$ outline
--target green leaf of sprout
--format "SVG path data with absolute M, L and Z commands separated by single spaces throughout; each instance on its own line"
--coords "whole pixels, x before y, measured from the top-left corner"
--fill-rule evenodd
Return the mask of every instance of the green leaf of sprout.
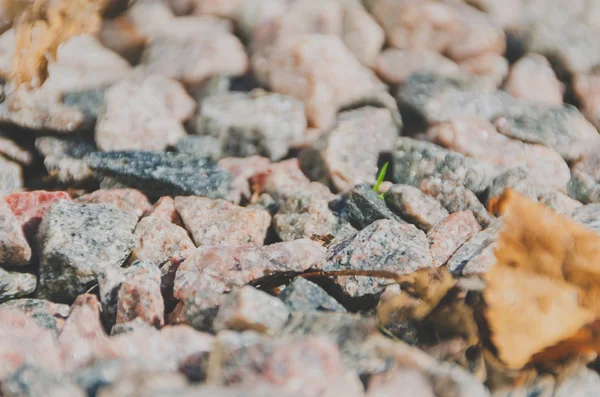
M 384 181 L 389 162 L 386 162 L 382 167 L 380 170 L 378 175 L 376 184 L 373 186 L 373 190 L 377 193 L 382 182 Z M 383 194 L 379 196 L 383 198 Z

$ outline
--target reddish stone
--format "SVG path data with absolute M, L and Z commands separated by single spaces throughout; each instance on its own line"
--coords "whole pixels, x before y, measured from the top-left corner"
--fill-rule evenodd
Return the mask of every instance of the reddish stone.
M 7 203 L 0 201 L 0 264 L 5 265 L 24 265 L 28 264 L 31 258 L 32 252 L 19 221 L 15 216 Z
M 123 211 L 132 213 L 136 215 L 138 219 L 152 207 L 146 196 L 141 192 L 135 189 L 125 188 L 120 189 L 101 189 L 77 198 L 74 202 L 82 204 L 110 204 Z
M 195 247 L 186 230 L 161 218 L 150 216 L 143 219 L 138 223 L 134 232 L 134 237 L 136 240 L 136 246 L 133 250 L 130 257 L 130 264 L 137 260 L 145 260 L 154 263 L 157 267 L 163 265 L 166 261 L 174 262 L 178 262 L 186 258 L 190 252 Z
M 511 68 L 510 73 L 504 87 L 505 90 L 514 97 L 549 105 L 562 105 L 563 101 L 564 84 L 559 81 L 549 61 L 541 55 L 537 54 L 527 54 L 516 62 Z
M 264 175 L 269 169 L 271 165 L 270 160 L 264 157 L 256 156 L 251 157 L 241 158 L 227 157 L 218 161 L 218 165 L 231 173 L 232 177 L 232 182 L 230 186 L 230 190 L 229 199 L 235 203 L 239 203 L 242 198 L 249 199 L 253 193 L 249 181 L 258 175 Z M 261 183 L 257 179 L 254 183 Z
M 472 211 L 460 211 L 452 214 L 430 230 L 427 234 L 430 246 L 430 250 L 434 266 L 438 267 L 444 264 L 452 255 L 459 248 L 474 235 L 480 231 L 481 227 L 473 215 Z
M 174 201 L 172 197 L 168 196 L 163 196 L 146 212 L 145 217 L 152 216 L 160 218 L 179 226 L 183 227 L 181 219 L 179 215 L 176 211 L 174 205 Z
M 31 241 L 37 232 L 40 223 L 55 201 L 63 199 L 71 201 L 71 199 L 68 193 L 63 191 L 52 192 L 39 190 L 41 191 L 23 192 L 14 193 L 4 197 L 4 199 L 8 204 L 20 223 L 27 238 Z
M 161 271 L 154 263 L 140 261 L 125 269 L 125 279 L 121 284 L 118 290 L 116 313 L 116 324 L 120 324 L 139 318 L 147 323 L 158 327 L 164 325 L 164 303 L 160 288 L 161 284 Z

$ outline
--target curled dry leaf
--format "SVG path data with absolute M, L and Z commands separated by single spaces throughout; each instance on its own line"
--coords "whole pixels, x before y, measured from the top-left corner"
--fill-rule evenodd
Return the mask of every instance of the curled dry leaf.
M 600 317 L 600 236 L 593 231 L 555 213 L 541 204 L 532 201 L 508 189 L 490 210 L 503 215 L 503 229 L 499 237 L 495 253 L 497 262 L 486 276 L 487 287 L 483 295 L 487 306 L 485 315 L 491 333 L 490 338 L 497 350 L 499 358 L 510 368 L 520 368 L 528 363 L 559 358 L 586 350 L 600 351 L 598 340 L 586 325 Z

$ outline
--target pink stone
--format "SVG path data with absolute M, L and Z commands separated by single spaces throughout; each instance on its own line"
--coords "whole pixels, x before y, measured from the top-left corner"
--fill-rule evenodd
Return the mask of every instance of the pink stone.
M 31 258 L 32 252 L 24 233 L 20 223 L 11 210 L 8 204 L 0 200 L 0 263 L 5 264 L 22 266 L 28 264 Z
M 456 251 L 459 248 L 474 235 L 480 231 L 481 227 L 471 211 L 460 211 L 450 215 L 430 230 L 427 235 L 430 246 L 430 250 L 433 260 L 432 264 L 436 267 L 442 266 Z
M 74 200 L 75 203 L 86 204 L 110 204 L 123 211 L 132 213 L 138 217 L 138 219 L 152 207 L 146 196 L 141 192 L 135 189 L 125 188 L 121 189 L 101 189 L 82 196 Z
M 178 226 L 184 226 L 179 215 L 176 211 L 174 205 L 174 201 L 172 197 L 168 196 L 163 196 L 146 212 L 145 217 L 152 216 L 160 218 L 172 223 Z
M 541 55 L 537 54 L 527 54 L 516 62 L 511 68 L 510 73 L 504 87 L 505 90 L 514 97 L 517 98 L 549 105 L 562 105 L 563 101 L 564 86 L 557 77 L 549 61 Z
M 256 156 L 241 158 L 227 157 L 218 161 L 218 165 L 231 173 L 233 179 L 230 188 L 230 192 L 229 199 L 235 203 L 239 203 L 242 199 L 250 199 L 252 192 L 249 181 L 257 175 L 263 174 L 268 171 L 271 165 L 270 160 L 264 157 Z
M 132 263 L 137 260 L 145 260 L 154 263 L 157 267 L 162 265 L 166 262 L 177 262 L 186 258 L 190 252 L 195 247 L 186 230 L 161 218 L 150 216 L 142 219 L 137 225 L 134 231 L 134 237 L 136 240 L 136 246 L 133 250 L 129 261 Z
M 164 325 L 164 302 L 161 293 L 161 271 L 153 262 L 138 262 L 125 270 L 125 279 L 121 284 L 118 291 L 116 314 L 116 324 L 121 324 L 139 318 L 146 323 L 159 327 Z
M 461 73 L 459 66 L 453 61 L 434 51 L 420 50 L 402 50 L 394 48 L 389 48 L 380 53 L 376 62 L 375 69 L 378 74 L 386 83 L 395 85 L 403 83 L 409 76 L 415 72 L 430 72 L 442 75 L 455 76 Z

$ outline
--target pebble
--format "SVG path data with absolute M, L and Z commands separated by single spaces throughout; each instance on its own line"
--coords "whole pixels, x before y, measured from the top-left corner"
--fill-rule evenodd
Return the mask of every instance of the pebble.
M 112 379 L 110 383 L 103 385 L 96 391 L 95 397 L 101 397 L 124 396 L 130 395 L 135 396 L 152 396 L 173 397 L 178 396 L 185 397 L 187 392 L 195 392 L 189 389 L 184 375 L 176 371 L 163 372 L 145 369 L 143 366 L 130 363 L 126 363 L 119 373 Z
M 542 55 L 530 53 L 523 56 L 512 66 L 507 80 L 503 88 L 513 97 L 550 106 L 559 106 L 563 104 L 563 95 L 565 88 L 563 84 L 558 79 L 549 61 Z
M 446 76 L 422 72 L 412 74 L 400 88 L 397 93 L 397 99 L 400 105 L 408 108 L 420 115 L 427 123 L 434 123 L 469 118 L 489 120 L 501 114 L 510 98 L 505 92 L 492 90 L 478 78 L 466 75 L 456 76 Z
M 227 198 L 231 181 L 231 175 L 226 171 L 212 162 L 199 157 L 167 152 L 162 153 L 140 152 L 94 152 L 85 157 L 86 163 L 101 176 L 108 176 L 121 183 L 137 189 L 150 196 L 179 195 L 199 195 L 214 198 Z
M 266 293 L 250 286 L 246 286 L 233 290 L 223 299 L 213 323 L 213 327 L 216 332 L 225 329 L 240 331 L 251 330 L 262 333 L 275 334 L 280 331 L 288 320 L 289 310 L 281 300 Z
M 600 232 L 600 204 L 589 204 L 587 205 L 581 206 L 573 210 L 571 216 L 574 221 L 581 223 L 597 232 Z
M 101 272 L 108 268 L 121 266 L 135 245 L 133 231 L 138 219 L 132 214 L 121 211 L 111 206 L 98 204 L 77 204 L 62 200 L 54 204 L 41 223 L 37 236 L 40 258 L 39 297 L 68 302 L 87 290 Z
M 271 216 L 267 211 L 259 209 L 241 207 L 226 201 L 193 196 L 185 197 L 175 197 L 174 205 L 180 215 L 186 228 L 192 236 L 197 246 L 226 245 L 239 246 L 248 245 L 259 246 L 263 245 L 269 227 L 271 223 Z
M 139 219 L 151 208 L 151 204 L 146 196 L 141 192 L 135 189 L 123 188 L 125 189 L 101 189 L 79 197 L 74 200 L 75 203 L 82 204 L 102 204 L 111 205 L 122 211 L 132 213 Z
M 206 158 L 213 161 L 217 161 L 223 157 L 222 148 L 222 142 L 217 137 L 206 135 L 199 136 L 193 135 L 186 135 L 177 141 L 174 147 L 176 152 L 181 153 L 189 154 L 194 156 Z
M 426 232 L 432 228 L 448 216 L 448 212 L 443 208 L 439 202 L 423 193 L 416 187 L 409 185 L 395 184 L 384 195 L 386 205 L 403 219 Z
M 507 170 L 495 177 L 489 189 L 487 201 L 489 208 L 490 203 L 498 201 L 506 189 L 512 189 L 524 196 L 537 202 L 538 192 L 538 186 L 539 186 L 524 167 L 516 167 Z
M 470 211 L 460 211 L 450 215 L 431 229 L 427 234 L 431 255 L 433 259 L 433 266 L 439 267 L 446 263 L 455 252 L 466 242 L 473 236 L 481 231 L 481 227 L 473 215 Z
M 497 25 L 502 27 L 506 30 L 511 31 L 519 27 L 522 21 L 523 5 L 520 0 L 497 1 L 495 0 L 467 0 L 466 3 L 469 4 L 486 13 Z
M 457 76 L 461 73 L 461 69 L 456 63 L 437 52 L 423 49 L 409 50 L 403 50 L 395 48 L 388 48 L 381 52 L 377 58 L 375 69 L 378 75 L 385 83 L 395 85 L 404 83 L 414 72 L 429 73 L 445 76 Z
M 596 129 L 592 126 L 574 106 L 570 105 L 549 107 L 542 105 L 521 103 L 516 105 L 507 107 L 500 117 L 495 120 L 494 124 L 499 132 L 509 137 L 521 140 L 525 142 L 543 145 L 553 149 L 568 161 L 574 161 L 589 153 L 600 143 Z
M 9 136 L 5 136 L 5 134 L 0 131 L 0 155 L 4 156 L 7 159 L 18 163 L 24 166 L 31 166 L 33 162 L 33 154 L 28 150 L 22 147 L 12 140 Z
M 490 52 L 462 60 L 458 64 L 463 72 L 467 72 L 480 80 L 483 85 L 491 89 L 495 89 L 500 87 L 506 78 L 509 72 L 509 62 L 504 56 Z
M 203 100 L 198 114 L 195 120 L 195 133 L 199 135 L 207 135 L 216 137 L 220 143 L 223 156 L 246 157 L 257 155 L 263 156 L 273 160 L 279 160 L 286 156 L 290 148 L 296 145 L 302 141 L 307 127 L 303 103 L 294 97 L 257 91 L 248 93 L 234 92 L 211 96 Z
M 143 70 L 139 70 L 129 77 L 117 83 L 107 90 L 98 118 L 95 129 L 95 140 L 99 150 L 108 151 L 139 150 L 148 151 L 161 151 L 177 143 L 186 133 L 181 123 L 191 117 L 195 109 L 195 103 L 180 84 L 162 75 L 149 73 Z
M 121 360 L 117 359 L 112 360 L 107 360 L 94 363 L 82 368 L 77 369 L 71 376 L 72 381 L 86 391 L 87 395 L 97 397 L 99 391 L 105 386 L 117 380 L 128 369 L 128 365 Z
M 371 107 L 368 106 L 340 113 L 335 127 L 328 133 L 316 141 L 308 148 L 303 150 L 300 156 L 301 166 L 312 179 L 334 187 L 338 191 L 348 191 L 358 184 L 365 183 L 372 184 L 376 182 L 377 164 L 381 152 L 387 151 L 399 135 L 399 131 L 388 109 Z
M 569 167 L 559 154 L 553 150 L 541 145 L 524 143 L 515 139 L 511 139 L 497 132 L 495 128 L 490 122 L 483 120 L 455 120 L 455 121 L 439 124 L 428 129 L 427 136 L 435 142 L 451 150 L 487 163 L 495 164 L 500 170 L 515 167 L 525 167 L 538 186 L 551 187 L 564 192 L 570 177 Z
M 2 383 L 0 391 L 4 397 L 60 397 L 64 396 L 81 397 L 85 397 L 88 395 L 83 390 L 72 382 L 67 378 L 60 378 L 51 373 L 41 369 L 33 365 L 27 365 L 22 367 Z
M 374 222 L 381 219 L 392 220 L 401 223 L 406 223 L 404 220 L 390 210 L 386 205 L 385 201 L 374 191 L 370 185 L 362 184 L 356 186 L 350 193 L 346 203 L 346 207 L 347 215 L 352 225 L 359 229 L 363 229 L 370 225 Z
M 74 108 L 82 112 L 85 116 L 84 128 L 89 125 L 89 129 L 93 129 L 95 123 L 100 113 L 104 100 L 106 92 L 110 86 L 105 86 L 89 89 L 88 90 L 74 91 L 67 93 L 63 96 L 63 102 L 66 106 Z
M 31 294 L 35 291 L 37 282 L 36 278 L 34 274 L 14 272 L 5 270 L 0 267 L 0 302 L 16 298 L 20 298 Z
M 392 153 L 392 163 L 393 169 L 392 180 L 396 183 L 419 186 L 423 180 L 430 178 L 438 179 L 459 186 L 463 186 L 477 194 L 481 193 L 489 186 L 494 170 L 480 161 L 472 158 L 468 158 L 459 153 L 450 151 L 432 143 L 405 137 L 401 137 L 397 140 Z
M 600 202 L 600 185 L 592 176 L 585 172 L 576 165 L 572 168 L 572 177 L 567 186 L 567 192 L 570 197 L 583 203 L 584 204 L 595 203 Z
M 542 194 L 538 196 L 538 201 L 558 213 L 563 215 L 570 216 L 575 209 L 583 205 L 578 201 L 573 199 L 567 195 L 563 193 L 559 192 L 548 192 Z
M 18 299 L 12 299 L 0 304 L 0 310 L 16 310 L 30 317 L 36 322 L 38 326 L 51 330 L 55 338 L 59 334 L 63 327 L 70 310 L 70 306 L 63 304 L 59 304 L 45 300 L 28 298 L 22 298 Z
M 86 142 L 69 138 L 63 138 L 46 136 L 35 139 L 36 148 L 44 158 L 44 164 L 50 176 L 55 178 L 58 182 L 66 184 L 72 184 L 85 183 L 93 178 L 93 173 L 86 163 L 82 160 L 84 156 L 94 151 L 94 146 Z
M 172 197 L 168 196 L 163 196 L 145 213 L 144 217 L 153 217 L 162 219 L 174 224 L 178 226 L 184 226 L 179 215 L 176 211 L 174 205 L 174 201 Z
M 134 237 L 136 241 L 136 245 L 133 250 L 129 259 L 130 263 L 138 260 L 152 262 L 157 268 L 168 262 L 174 263 L 182 261 L 191 253 L 195 246 L 185 229 L 164 219 L 153 216 L 147 216 L 139 221 L 134 231 Z
M 304 312 L 310 312 L 318 310 L 337 312 L 346 312 L 346 309 L 339 302 L 329 295 L 326 291 L 316 284 L 303 277 L 297 277 L 289 284 L 285 288 L 279 295 L 279 299 L 281 299 L 291 311 Z
M 23 177 L 23 172 L 22 168 L 19 164 L 12 161 L 8 160 L 1 156 L 0 157 L 0 197 L 6 195 L 16 192 L 22 189 L 24 184 Z
M 384 373 L 376 374 L 371 377 L 368 382 L 366 394 L 367 397 L 387 397 L 398 396 L 397 391 L 402 390 L 406 391 L 405 396 L 416 395 L 423 397 L 436 397 L 436 394 L 429 380 L 425 375 L 421 374 L 418 370 L 409 368 L 394 368 Z
M 572 79 L 572 89 L 578 100 L 582 111 L 585 116 L 596 128 L 600 127 L 600 115 L 598 103 L 600 99 L 600 73 L 594 70 L 589 73 L 579 73 L 574 75 Z
M 413 226 L 386 219 L 382 219 L 374 222 L 358 233 L 334 241 L 327 251 L 327 257 L 322 266 L 323 271 L 354 270 L 373 270 L 388 271 L 400 274 L 409 274 L 418 269 L 432 266 L 432 259 L 425 233 Z M 342 276 L 337 278 L 336 282 L 348 296 L 355 298 L 361 297 L 365 295 L 381 293 L 389 280 L 371 277 L 359 276 Z
M 249 180 L 258 175 L 265 175 L 271 171 L 271 163 L 268 158 L 257 156 L 250 156 L 252 157 L 242 158 L 228 157 L 220 159 L 217 164 L 224 169 L 230 172 L 232 176 L 232 180 L 229 195 L 229 200 L 237 204 L 244 200 L 248 200 L 252 197 L 253 190 Z M 306 178 L 298 168 L 302 177 Z
M 472 191 L 464 187 L 455 185 L 448 181 L 443 181 L 434 178 L 430 178 L 422 181 L 419 187 L 421 191 L 435 199 L 451 214 L 460 211 L 471 211 L 481 226 L 485 229 L 493 220 L 493 216 L 490 214 Z
M 592 397 L 600 385 L 600 377 L 596 371 L 583 367 L 574 374 L 570 376 L 562 382 L 557 385 L 554 391 L 554 397 L 567 397 L 571 396 L 586 397 Z
M 32 255 L 32 251 L 23 232 L 20 222 L 13 213 L 9 205 L 4 201 L 0 199 L 0 266 L 24 266 L 28 264 Z
M 471 261 L 478 259 L 478 265 L 483 265 L 478 269 L 482 270 L 487 266 L 486 270 L 495 263 L 495 258 L 493 258 L 493 249 L 495 248 L 497 239 L 502 227 L 502 218 L 497 219 L 486 228 L 472 237 L 457 250 L 447 262 L 447 266 L 448 270 L 455 274 L 459 274 L 464 271 L 465 267 L 469 265 Z M 489 257 L 491 251 L 493 262 L 480 261 L 481 259 Z M 480 254 L 484 254 L 483 257 L 477 258 Z
M 102 27 L 98 33 L 98 37 L 103 46 L 115 52 L 132 64 L 136 64 L 139 59 L 145 43 L 146 39 L 127 18 L 118 17 L 113 19 L 107 19 L 103 20 Z

